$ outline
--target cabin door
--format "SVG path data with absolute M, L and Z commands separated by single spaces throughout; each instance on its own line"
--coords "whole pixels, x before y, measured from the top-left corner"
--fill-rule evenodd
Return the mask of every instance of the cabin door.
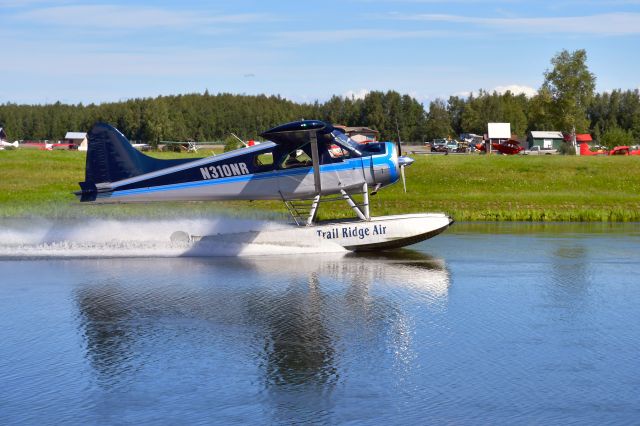
M 348 191 L 361 188 L 365 180 L 363 170 L 362 158 L 350 158 L 347 153 L 341 153 L 333 152 L 331 157 L 327 157 L 320 166 L 321 188 L 323 195 L 339 193 L 341 189 Z M 280 192 L 285 199 L 309 198 L 315 195 L 315 188 L 313 168 L 311 166 L 311 159 L 299 149 L 297 155 L 286 159 L 280 166 L 280 170 L 278 182 Z

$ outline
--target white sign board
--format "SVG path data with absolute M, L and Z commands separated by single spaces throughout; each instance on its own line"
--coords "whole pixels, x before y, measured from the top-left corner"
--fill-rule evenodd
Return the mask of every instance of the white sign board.
M 510 139 L 511 137 L 510 123 L 488 123 L 488 133 L 489 139 Z

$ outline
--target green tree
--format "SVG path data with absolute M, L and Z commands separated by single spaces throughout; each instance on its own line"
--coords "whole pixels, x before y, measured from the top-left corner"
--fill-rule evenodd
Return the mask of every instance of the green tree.
M 634 138 L 633 133 L 629 130 L 625 130 L 620 128 L 616 126 L 610 128 L 602 134 L 600 141 L 601 144 L 611 149 L 616 146 L 624 146 L 633 145 Z
M 461 117 L 461 123 L 463 131 L 478 134 L 485 134 L 487 127 L 487 121 L 484 120 L 480 97 L 477 98 L 472 95 L 468 98 L 466 106 L 463 111 Z M 482 96 L 481 92 L 480 96 Z
M 243 146 L 239 140 L 234 137 L 230 135 L 224 139 L 224 152 L 232 151 L 240 148 Z
M 553 69 L 544 73 L 545 80 L 541 89 L 548 91 L 552 99 L 551 108 L 558 130 L 569 132 L 574 131 L 581 133 L 588 131 L 590 122 L 587 117 L 587 110 L 594 95 L 596 77 L 589 71 L 586 63 L 587 55 L 585 50 L 581 49 L 573 52 L 563 50 L 551 59 Z
M 430 103 L 429 111 L 427 115 L 427 119 L 425 129 L 425 135 L 426 140 L 429 140 L 451 136 L 455 133 L 451 125 L 451 117 L 444 100 L 437 99 Z
M 380 131 L 383 139 L 388 137 L 384 129 L 385 113 L 383 103 L 383 93 L 378 91 L 373 91 L 366 95 L 363 103 L 362 116 L 362 122 L 361 124 Z
M 552 131 L 555 127 L 555 120 L 553 110 L 553 98 L 551 93 L 547 88 L 542 87 L 529 103 L 528 126 L 528 130 L 533 131 Z
M 451 118 L 451 125 L 455 133 L 458 134 L 464 133 L 465 131 L 462 124 L 462 118 L 464 110 L 466 106 L 466 102 L 463 98 L 456 96 L 451 96 L 447 102 L 449 114 Z
M 526 96 L 522 94 L 515 96 L 509 91 L 500 96 L 500 99 L 502 106 L 502 117 L 500 117 L 500 122 L 509 122 L 511 125 L 511 132 L 517 135 L 524 135 L 527 127 L 527 117 L 525 113 L 527 102 Z

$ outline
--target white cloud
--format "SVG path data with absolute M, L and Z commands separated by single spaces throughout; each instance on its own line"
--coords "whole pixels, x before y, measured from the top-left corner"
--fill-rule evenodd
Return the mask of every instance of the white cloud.
M 485 92 L 490 94 L 496 92 L 501 95 L 509 91 L 514 95 L 518 95 L 523 94 L 530 98 L 537 94 L 537 90 L 532 87 L 523 85 L 511 84 L 513 85 L 497 86 Z M 472 95 L 476 98 L 479 94 L 479 91 L 462 91 L 452 94 L 458 97 L 467 98 Z
M 276 33 L 275 38 L 278 43 L 284 42 L 301 44 L 310 43 L 322 43 L 355 40 L 386 40 L 409 39 L 423 38 L 446 37 L 451 37 L 456 36 L 457 32 L 424 30 L 413 31 L 393 30 L 387 30 L 379 29 L 359 29 L 337 30 L 315 31 L 292 31 Z
M 474 97 L 477 93 L 475 93 L 471 91 L 461 91 L 453 94 L 453 96 L 459 97 L 466 98 L 472 95 L 473 93 Z
M 502 86 L 498 86 L 494 88 L 491 92 L 495 91 L 500 94 L 503 94 L 509 91 L 514 95 L 518 95 L 523 94 L 527 97 L 530 98 L 537 94 L 537 90 L 529 86 L 519 85 L 511 84 L 513 85 Z
M 350 90 L 344 93 L 343 96 L 345 98 L 349 98 L 349 99 L 353 98 L 357 100 L 362 99 L 364 99 L 369 92 L 370 94 L 370 90 L 366 89 L 359 89 L 357 90 Z
M 60 3 L 70 3 L 71 0 L 15 0 L 2 0 L 0 3 L 0 8 L 4 7 L 7 8 L 16 8 L 25 7 L 42 4 L 55 4 L 60 5 Z
M 484 18 L 443 14 L 420 14 L 410 15 L 397 13 L 389 15 L 391 19 L 410 21 L 441 22 L 461 24 L 475 24 L 479 26 L 490 27 L 495 30 L 518 33 L 557 33 L 607 35 L 629 35 L 640 34 L 640 13 L 624 13 L 620 12 L 585 16 L 555 17 L 520 18 Z
M 18 13 L 13 17 L 27 21 L 39 23 L 88 28 L 111 29 L 178 28 L 188 28 L 199 25 L 228 24 L 237 24 L 263 21 L 269 17 L 258 14 L 240 14 L 220 15 L 190 11 L 181 11 L 150 7 L 140 7 L 113 5 L 73 5 L 70 6 L 46 7 Z
M 42 45 L 31 42 L 17 42 L 12 51 L 6 52 L 7 64 L 2 68 L 7 72 L 28 74 L 41 79 L 53 77 L 64 77 L 101 78 L 106 76 L 110 79 L 125 76 L 142 77 L 151 75 L 158 78 L 169 77 L 180 77 L 201 78 L 212 74 L 237 77 L 250 73 L 256 73 L 254 69 L 247 70 L 246 58 L 250 57 L 259 62 L 264 63 L 274 56 L 271 53 L 251 48 L 163 49 L 150 49 L 142 53 L 137 49 L 122 50 L 115 52 L 98 44 Z M 72 64 L 77 62 L 81 58 L 83 66 L 74 67 L 62 66 L 43 67 L 42 64 Z M 171 57 L 172 61 L 167 61 L 167 57 Z

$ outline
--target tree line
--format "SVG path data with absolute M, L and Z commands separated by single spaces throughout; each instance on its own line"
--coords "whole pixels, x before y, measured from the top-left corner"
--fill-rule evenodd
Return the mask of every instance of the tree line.
M 421 142 L 444 137 L 455 137 L 462 133 L 485 134 L 488 122 L 510 122 L 513 134 L 522 136 L 532 130 L 555 130 L 571 133 L 591 133 L 596 140 L 611 144 L 630 144 L 640 139 L 640 94 L 638 90 L 617 91 L 595 94 L 595 77 L 587 68 L 585 50 L 569 52 L 564 50 L 551 59 L 552 69 L 545 72 L 543 83 L 535 96 L 530 97 L 520 94 L 480 91 L 467 97 L 457 96 L 431 101 L 427 108 L 413 97 L 393 91 L 372 91 L 362 98 L 334 96 L 326 102 L 298 103 L 277 96 L 198 93 L 133 99 L 120 102 L 84 105 L 53 104 L 37 105 L 0 104 L 0 127 L 4 128 L 10 139 L 37 140 L 61 140 L 67 131 L 87 131 L 97 121 L 112 123 L 130 139 L 155 144 L 163 140 L 186 141 L 221 141 L 233 133 L 246 140 L 259 138 L 259 133 L 279 124 L 300 119 L 318 119 L 351 126 L 365 126 L 378 130 L 382 140 L 395 140 L 399 137 L 405 142 Z

